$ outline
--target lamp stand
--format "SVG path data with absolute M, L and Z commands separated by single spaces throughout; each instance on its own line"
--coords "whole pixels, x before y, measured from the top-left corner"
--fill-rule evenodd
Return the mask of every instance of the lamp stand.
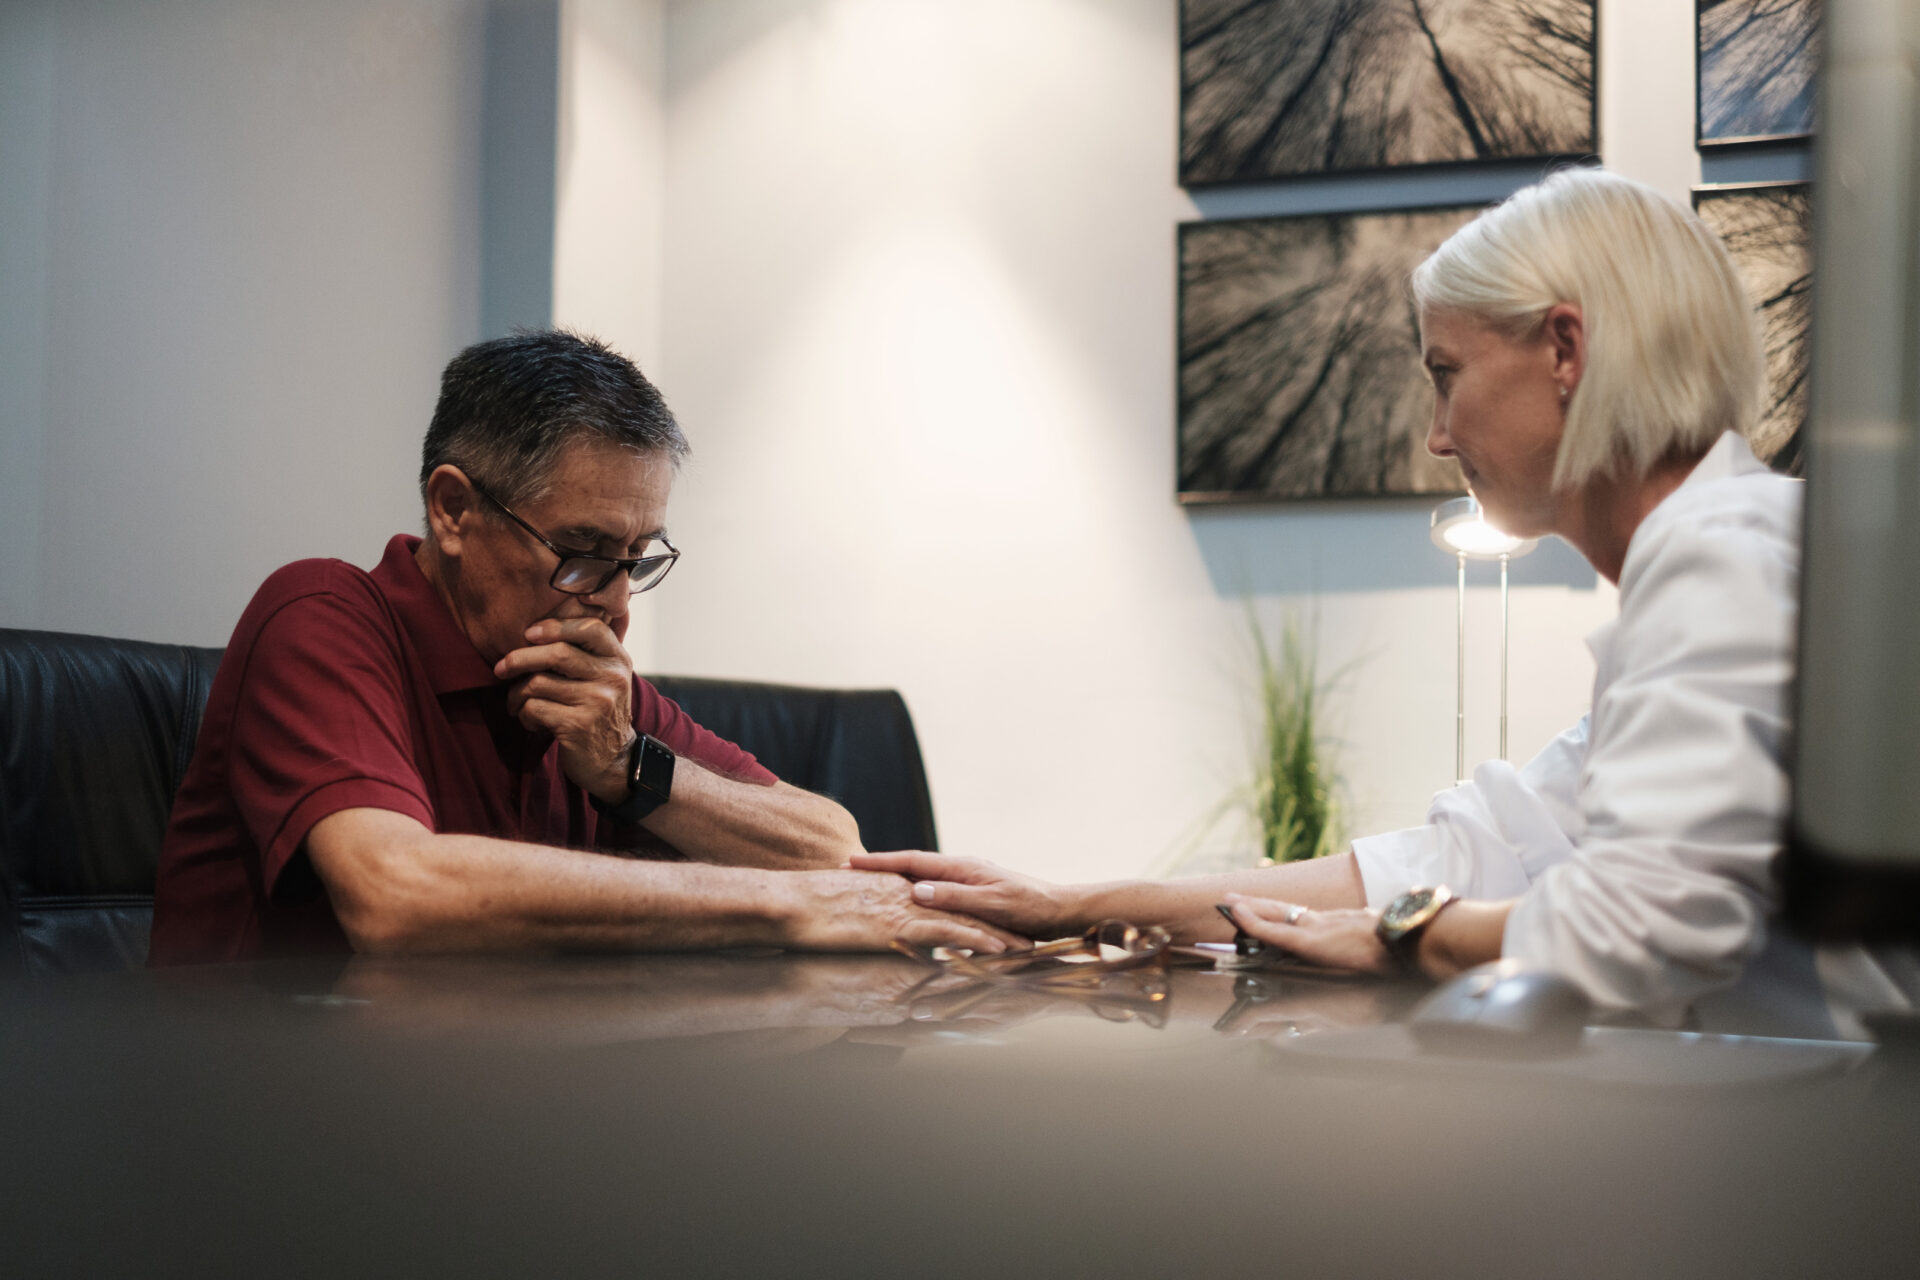
M 1457 554 L 1457 688 L 1456 711 L 1456 783 L 1464 781 L 1465 737 L 1466 621 L 1466 573 L 1467 557 L 1463 554 Z
M 1502 628 L 1501 645 L 1499 745 L 1499 758 L 1505 760 L 1508 756 L 1508 667 L 1509 645 L 1509 602 L 1508 585 L 1509 555 L 1503 554 L 1499 557 L 1500 571 L 1500 591 Z
M 1509 562 L 1511 558 L 1529 553 L 1537 546 L 1538 538 L 1514 538 L 1485 523 L 1477 500 L 1470 495 L 1446 500 L 1436 507 L 1430 519 L 1430 537 L 1435 546 L 1457 557 L 1456 785 L 1465 781 L 1466 659 L 1466 567 L 1468 559 L 1499 560 L 1501 621 L 1499 741 L 1499 759 L 1508 756 L 1508 693 L 1510 646 Z
M 1457 622 L 1456 783 L 1465 782 L 1465 693 L 1466 671 L 1466 554 L 1457 554 Z M 1501 641 L 1499 736 L 1499 759 L 1508 758 L 1508 700 L 1510 635 L 1509 555 L 1503 553 L 1498 557 L 1500 568 Z

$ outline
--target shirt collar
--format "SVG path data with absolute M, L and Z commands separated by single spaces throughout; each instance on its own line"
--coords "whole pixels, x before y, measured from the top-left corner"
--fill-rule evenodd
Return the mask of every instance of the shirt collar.
M 1641 523 L 1629 545 L 1628 558 L 1632 556 L 1634 545 L 1639 542 L 1641 533 L 1661 509 L 1674 501 L 1675 495 L 1693 486 L 1730 477 L 1769 470 L 1753 452 L 1747 440 L 1736 431 L 1728 430 L 1696 464 L 1679 486 L 1656 506 Z M 1586 644 L 1597 663 L 1605 664 L 1618 620 L 1610 618 L 1587 636 Z M 1623 564 L 1622 580 L 1626 577 Z
M 396 534 L 389 542 L 381 560 L 370 576 L 385 596 L 412 641 L 436 695 L 498 685 L 494 672 L 458 625 L 445 603 L 420 569 L 414 556 L 422 540 L 410 534 Z
M 1692 485 L 1749 473 L 1768 470 L 1758 459 L 1746 439 L 1736 432 L 1730 430 L 1725 432 L 1708 452 L 1698 462 L 1678 488 L 1683 489 Z
M 1626 579 L 1628 566 L 1634 559 L 1635 549 L 1643 544 L 1645 531 L 1671 517 L 1686 505 L 1681 496 L 1702 485 L 1734 477 L 1769 470 L 1756 457 L 1746 439 L 1737 432 L 1730 430 L 1724 432 L 1707 453 L 1702 456 L 1679 485 L 1662 499 L 1642 520 L 1629 541 L 1622 568 L 1621 581 Z

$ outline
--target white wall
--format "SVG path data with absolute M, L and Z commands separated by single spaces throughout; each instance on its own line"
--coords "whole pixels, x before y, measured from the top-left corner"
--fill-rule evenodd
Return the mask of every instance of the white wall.
M 483 334 L 482 291 L 496 269 L 514 322 L 571 324 L 603 336 L 653 370 L 660 356 L 663 10 L 660 0 L 355 0 L 318 6 L 295 0 L 49 0 L 0 6 L 0 541 L 0 624 L 221 644 L 259 581 L 281 563 L 316 554 L 373 564 L 391 532 L 418 526 L 417 455 L 446 358 Z M 488 49 L 490 8 L 495 32 L 558 22 L 558 67 L 527 66 L 524 48 Z M 509 191 L 483 244 L 487 163 Z M 557 137 L 527 138 L 507 125 L 557 108 Z M 640 612 L 628 642 L 643 663 L 650 657 L 648 614 Z M 487 83 L 504 66 L 514 83 Z
M 0 444 L 1 624 L 221 644 L 260 579 L 284 561 L 321 554 L 372 564 L 390 532 L 418 525 L 413 475 L 441 364 L 478 332 L 477 208 L 482 5 L 476 0 L 339 0 L 322 6 L 285 0 L 52 0 L 0 7 Z
M 560 71 L 551 312 L 554 323 L 598 336 L 633 359 L 650 376 L 658 378 L 661 357 L 665 139 L 664 101 L 665 11 L 662 0 L 565 0 L 560 9 Z M 640 597 L 631 616 L 626 644 L 638 667 L 656 670 L 651 598 Z
M 1356 828 L 1417 823 L 1430 794 L 1453 775 L 1453 566 L 1425 541 L 1426 503 L 1184 511 L 1173 502 L 1174 224 L 1201 211 L 1176 185 L 1177 7 L 1173 0 L 688 0 L 668 6 L 665 386 L 697 449 L 674 513 L 688 560 L 656 607 L 662 669 L 810 682 L 898 685 L 914 710 L 929 761 L 943 843 L 1063 878 L 1131 873 L 1177 856 L 1244 760 L 1247 663 L 1237 596 L 1251 589 L 1268 613 L 1316 611 L 1325 666 L 1355 662 L 1341 710 Z M 1699 170 L 1692 143 L 1691 7 L 1666 0 L 1607 0 L 1602 20 L 1602 146 L 1614 166 L 1684 197 Z M 1512 753 L 1526 756 L 1583 711 L 1593 670 L 1581 637 L 1613 611 L 1613 592 L 1561 546 L 1523 564 L 1513 602 Z M 1497 196 L 1525 178 L 1428 175 L 1411 184 L 1386 179 L 1218 194 L 1209 215 Z M 1497 612 L 1490 571 L 1478 571 L 1472 600 L 1471 757 L 1496 750 Z
M 687 559 L 657 608 L 660 665 L 678 671 L 901 687 L 920 725 L 944 844 L 1058 872 L 1138 867 L 1217 790 L 1199 747 L 1219 738 L 1211 692 L 1193 673 L 1214 664 L 1218 608 L 1183 515 L 1171 502 L 1171 234 L 1180 206 L 1171 182 L 1171 4 L 766 2 L 669 8 L 666 388 L 697 449 L 674 515 Z

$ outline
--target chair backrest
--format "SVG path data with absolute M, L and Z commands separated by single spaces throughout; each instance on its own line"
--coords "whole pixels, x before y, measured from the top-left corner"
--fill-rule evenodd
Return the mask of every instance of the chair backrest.
M 679 703 L 696 722 L 749 751 L 785 781 L 838 799 L 858 821 L 864 846 L 873 850 L 938 848 L 928 780 L 912 720 L 902 696 L 892 689 L 840 690 L 676 677 L 648 676 L 661 693 Z
M 190 757 L 221 650 L 58 633 L 0 629 L 0 974 L 40 974 L 123 968 L 145 963 L 158 852 L 175 792 Z

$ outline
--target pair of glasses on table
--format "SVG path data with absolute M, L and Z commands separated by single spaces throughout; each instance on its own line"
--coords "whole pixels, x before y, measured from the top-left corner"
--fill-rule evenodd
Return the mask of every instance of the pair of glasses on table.
M 1149 971 L 1164 973 L 1172 961 L 1171 935 L 1161 926 L 1138 927 L 1120 919 L 1109 919 L 1092 926 L 1082 935 L 989 956 L 939 947 L 924 950 L 896 938 L 891 944 L 892 950 L 945 972 L 981 981 L 1026 985 L 1072 987 L 1095 985 L 1108 976 L 1119 973 Z
M 1093 926 L 1083 935 L 989 956 L 941 948 L 923 949 L 897 939 L 891 944 L 894 950 L 936 971 L 900 998 L 914 1005 L 917 1021 L 953 1022 L 987 1013 L 999 999 L 1021 993 L 1072 1000 L 1110 1021 L 1163 1021 L 1169 987 L 1167 975 L 1176 955 L 1168 932 L 1159 926 L 1140 928 L 1121 920 L 1107 920 Z

